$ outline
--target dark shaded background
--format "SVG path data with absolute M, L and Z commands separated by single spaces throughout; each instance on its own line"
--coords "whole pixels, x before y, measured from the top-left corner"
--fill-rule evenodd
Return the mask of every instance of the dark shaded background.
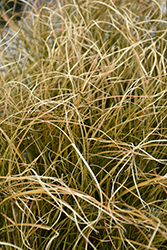
M 20 0 L 10 1 L 10 2 L 7 0 L 0 0 L 0 10 L 3 11 L 10 17 L 14 15 L 15 16 L 14 19 L 16 20 L 20 20 L 22 11 L 24 7 L 24 3 Z M 0 25 L 1 27 L 5 25 L 6 23 L 6 22 L 3 18 L 1 14 L 0 21 Z

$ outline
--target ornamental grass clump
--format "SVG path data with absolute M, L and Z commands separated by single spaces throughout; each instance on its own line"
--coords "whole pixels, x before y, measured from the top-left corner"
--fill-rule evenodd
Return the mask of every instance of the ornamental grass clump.
M 16 22 L 10 17 L 5 27 L 1 30 L 0 61 L 0 216 L 0 245 L 2 249 L 60 250 L 87 249 L 117 249 L 158 250 L 166 248 L 167 238 L 167 146 L 167 88 L 166 75 L 167 65 L 166 61 L 167 17 L 161 7 L 162 1 L 139 1 L 61 0 L 48 2 L 46 6 L 28 2 L 20 21 Z

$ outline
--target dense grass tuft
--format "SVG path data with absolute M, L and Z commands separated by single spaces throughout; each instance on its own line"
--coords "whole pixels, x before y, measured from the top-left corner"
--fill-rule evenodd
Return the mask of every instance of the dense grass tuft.
M 5 28 L 1 30 L 0 63 L 0 232 L 0 244 L 2 249 L 66 250 L 77 249 L 117 249 L 158 250 L 166 248 L 167 236 L 167 169 L 167 90 L 166 69 L 167 16 L 161 9 L 161 1 L 141 1 L 57 0 L 40 7 L 38 3 L 26 6 L 20 22 L 9 18 Z

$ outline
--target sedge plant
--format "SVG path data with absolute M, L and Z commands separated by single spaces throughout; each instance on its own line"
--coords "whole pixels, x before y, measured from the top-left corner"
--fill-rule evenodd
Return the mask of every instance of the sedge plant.
M 25 6 L 20 22 L 4 14 L 7 24 L 1 29 L 0 56 L 0 216 L 0 249 L 60 250 L 117 249 L 157 250 L 166 249 L 167 235 L 167 132 L 167 82 L 166 75 L 167 65 L 166 61 L 167 17 L 161 6 L 165 1 L 155 1 L 68 0 L 58 0 L 45 3 L 25 1 Z

